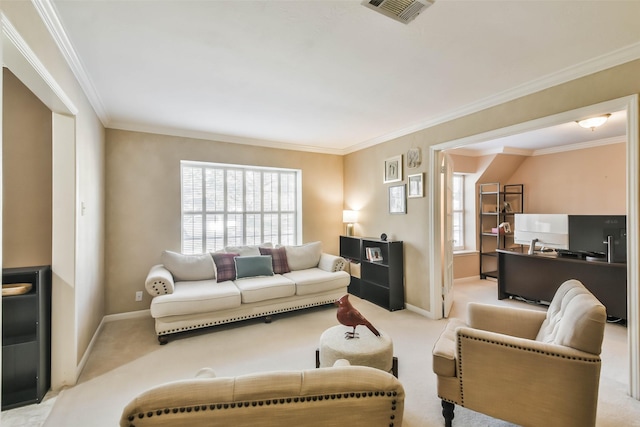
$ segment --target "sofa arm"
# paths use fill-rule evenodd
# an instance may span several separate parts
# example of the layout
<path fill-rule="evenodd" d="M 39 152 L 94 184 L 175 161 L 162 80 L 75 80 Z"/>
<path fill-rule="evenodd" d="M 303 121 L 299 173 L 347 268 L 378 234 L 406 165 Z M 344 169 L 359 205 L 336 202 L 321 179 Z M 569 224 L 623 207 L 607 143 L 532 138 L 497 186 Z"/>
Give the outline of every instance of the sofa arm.
<path fill-rule="evenodd" d="M 145 289 L 151 296 L 155 296 L 167 294 L 173 294 L 175 286 L 172 274 L 163 265 L 159 264 L 151 267 L 149 272 L 145 281 Z"/>
<path fill-rule="evenodd" d="M 346 267 L 347 263 L 345 259 L 341 257 L 325 253 L 322 253 L 317 267 L 325 271 L 331 272 L 344 271 Z"/>
<path fill-rule="evenodd" d="M 540 311 L 490 305 L 472 302 L 468 304 L 467 321 L 469 327 L 522 338 L 531 339 L 535 339 L 546 316 L 546 311 Z"/>

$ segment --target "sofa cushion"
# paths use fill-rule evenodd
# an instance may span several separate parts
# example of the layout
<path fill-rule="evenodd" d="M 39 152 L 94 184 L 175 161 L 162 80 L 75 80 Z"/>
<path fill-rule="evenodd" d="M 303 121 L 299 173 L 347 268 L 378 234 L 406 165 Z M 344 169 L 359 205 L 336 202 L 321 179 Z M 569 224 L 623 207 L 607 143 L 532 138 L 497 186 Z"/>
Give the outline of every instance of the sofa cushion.
<path fill-rule="evenodd" d="M 211 256 L 215 262 L 217 282 L 223 282 L 229 280 L 234 280 L 236 276 L 235 263 L 234 258 L 239 255 L 236 253 L 212 253 Z"/>
<path fill-rule="evenodd" d="M 234 258 L 236 270 L 236 278 L 239 279 L 248 277 L 269 276 L 273 276 L 274 274 L 271 256 L 265 255 L 266 256 L 260 255 L 256 256 L 239 256 Z"/>
<path fill-rule="evenodd" d="M 175 281 L 202 280 L 215 279 L 215 271 L 213 262 L 209 254 L 191 255 L 186 255 L 170 251 L 163 251 L 161 258 L 162 263 L 167 270 L 171 273 Z"/>
<path fill-rule="evenodd" d="M 274 248 L 268 248 L 260 247 L 259 250 L 262 255 L 270 255 L 272 258 L 272 262 L 273 272 L 276 274 L 280 274 L 287 273 L 291 271 L 288 264 L 286 250 L 284 247 Z"/>
<path fill-rule="evenodd" d="M 317 267 L 321 256 L 322 250 L 321 242 L 318 241 L 298 246 L 285 246 L 289 268 L 293 271 L 298 270 L 302 270 L 310 268 Z"/>
<path fill-rule="evenodd" d="M 233 246 L 229 246 L 225 247 L 224 252 L 229 253 L 235 253 L 241 256 L 256 256 L 261 255 L 260 251 L 260 247 L 272 248 L 273 247 L 272 243 L 268 242 L 269 243 L 264 243 L 260 245 L 251 245 Z"/>
<path fill-rule="evenodd" d="M 310 269 L 292 271 L 283 275 L 292 281 L 296 284 L 296 295 L 307 295 L 349 286 L 350 276 L 347 272 L 342 271 L 336 272 L 330 272 L 317 268 L 308 268 Z"/>
<path fill-rule="evenodd" d="M 293 296 L 296 290 L 295 283 L 281 275 L 245 278 L 235 280 L 234 283 L 241 290 L 242 303 L 250 303 L 274 299 Z"/>
<path fill-rule="evenodd" d="M 203 280 L 199 281 L 185 281 L 176 283 L 174 293 L 165 295 L 160 295 L 153 298 L 150 309 L 151 314 L 154 318 L 178 315 L 182 315 L 211 312 L 239 307 L 241 304 L 241 297 L 240 292 L 232 281 L 218 282 L 214 280 Z"/>

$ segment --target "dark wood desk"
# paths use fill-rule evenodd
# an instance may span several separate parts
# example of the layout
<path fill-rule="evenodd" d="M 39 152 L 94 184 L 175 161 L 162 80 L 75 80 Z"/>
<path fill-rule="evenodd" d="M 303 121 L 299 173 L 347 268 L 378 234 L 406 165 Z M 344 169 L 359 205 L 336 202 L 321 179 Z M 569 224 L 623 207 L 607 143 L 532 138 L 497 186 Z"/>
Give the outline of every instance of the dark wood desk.
<path fill-rule="evenodd" d="M 503 299 L 512 296 L 517 296 L 537 302 L 547 303 L 551 301 L 558 287 L 565 281 L 571 279 L 576 279 L 582 282 L 602 303 L 606 307 L 608 316 L 627 320 L 627 266 L 623 263 L 609 263 L 597 261 L 588 261 L 572 258 L 559 257 L 555 255 L 539 254 L 530 255 L 521 252 L 504 250 L 498 250 L 498 298 Z"/>

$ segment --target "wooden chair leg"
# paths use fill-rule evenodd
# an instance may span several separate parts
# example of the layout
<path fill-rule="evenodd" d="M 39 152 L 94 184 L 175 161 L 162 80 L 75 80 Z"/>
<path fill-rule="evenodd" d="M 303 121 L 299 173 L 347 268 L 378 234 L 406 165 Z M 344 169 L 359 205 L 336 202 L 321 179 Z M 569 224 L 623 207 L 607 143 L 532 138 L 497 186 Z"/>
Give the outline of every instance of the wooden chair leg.
<path fill-rule="evenodd" d="M 455 406 L 453 403 L 443 400 L 442 401 L 442 414 L 445 420 L 445 427 L 452 427 L 452 421 L 454 417 L 454 410 Z"/>

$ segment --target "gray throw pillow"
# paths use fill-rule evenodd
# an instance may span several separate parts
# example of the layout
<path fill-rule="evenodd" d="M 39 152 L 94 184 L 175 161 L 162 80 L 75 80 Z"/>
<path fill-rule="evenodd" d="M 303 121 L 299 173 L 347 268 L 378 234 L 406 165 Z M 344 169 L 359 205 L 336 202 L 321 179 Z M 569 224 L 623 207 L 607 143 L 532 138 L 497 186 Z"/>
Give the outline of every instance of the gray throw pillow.
<path fill-rule="evenodd" d="M 235 258 L 236 274 L 237 279 L 249 277 L 266 276 L 273 276 L 274 274 L 272 264 L 272 257 L 268 255 L 264 256 L 260 255 L 258 256 L 241 256 Z"/>

